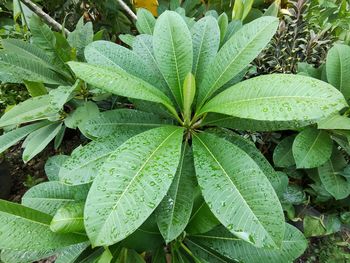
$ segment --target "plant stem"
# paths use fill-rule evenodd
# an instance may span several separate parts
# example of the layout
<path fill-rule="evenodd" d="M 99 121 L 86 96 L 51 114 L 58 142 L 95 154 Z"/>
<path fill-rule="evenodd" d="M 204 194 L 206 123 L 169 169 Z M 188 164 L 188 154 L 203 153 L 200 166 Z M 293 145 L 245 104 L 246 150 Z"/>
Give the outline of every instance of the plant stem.
<path fill-rule="evenodd" d="M 135 13 L 130 9 L 128 5 L 123 2 L 123 0 L 117 0 L 117 1 L 120 5 L 129 15 L 133 20 L 137 20 L 137 17 Z"/>
<path fill-rule="evenodd" d="M 66 29 L 60 24 L 47 14 L 44 11 L 31 1 L 29 0 L 19 0 L 24 4 L 32 11 L 41 18 L 42 18 L 45 23 L 50 26 L 55 30 L 58 31 L 63 31 L 64 29 L 65 34 L 69 34 L 70 32 L 70 31 Z"/>

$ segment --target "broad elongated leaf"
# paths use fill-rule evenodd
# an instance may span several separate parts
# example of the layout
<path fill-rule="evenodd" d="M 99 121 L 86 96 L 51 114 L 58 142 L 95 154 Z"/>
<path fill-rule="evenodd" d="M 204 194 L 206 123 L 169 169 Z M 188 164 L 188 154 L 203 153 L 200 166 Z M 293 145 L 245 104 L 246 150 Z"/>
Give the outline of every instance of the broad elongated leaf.
<path fill-rule="evenodd" d="M 40 122 L 38 123 L 37 123 L 25 126 L 6 133 L 1 136 L 0 137 L 0 153 L 3 152 L 10 147 L 14 145 L 30 133 L 48 124 L 45 122 Z"/>
<path fill-rule="evenodd" d="M 91 188 L 86 202 L 85 211 L 85 226 L 89 237 L 93 245 L 108 245 L 116 243 L 132 233 L 141 225 L 154 210 L 164 197 L 170 186 L 178 165 L 180 159 L 181 145 L 183 130 L 184 129 L 172 126 L 153 129 L 140 134 L 130 139 L 123 144 L 113 153 L 110 156 L 101 169 Z"/>
<path fill-rule="evenodd" d="M 0 228 L 0 248 L 4 249 L 33 250 L 47 250 L 59 248 L 86 241 L 86 236 L 74 234 L 59 234 L 51 232 L 50 228 L 49 228 L 52 217 L 51 216 L 24 206 L 0 200 L 0 219 L 1 223 Z"/>
<path fill-rule="evenodd" d="M 176 174 L 168 192 L 157 209 L 157 223 L 164 239 L 168 243 L 177 238 L 184 230 L 190 218 L 194 199 L 194 193 L 195 177 L 194 179 L 195 172 L 193 162 L 193 157 L 192 152 L 185 143 L 184 147 Z"/>
<path fill-rule="evenodd" d="M 127 133 L 131 130 L 135 132 L 135 134 L 145 131 L 149 129 L 155 128 L 160 126 L 172 124 L 171 120 L 162 119 L 162 118 L 154 114 L 140 111 L 127 109 L 118 109 L 100 113 L 98 117 L 91 120 L 84 126 L 85 131 L 91 136 L 96 137 L 103 137 L 107 136 L 111 134 L 121 134 Z"/>
<path fill-rule="evenodd" d="M 50 68 L 55 70 L 55 69 L 51 64 L 51 60 L 49 56 L 41 49 L 34 45 L 32 45 L 27 42 L 21 40 L 15 39 L 2 39 L 2 45 L 6 52 L 16 53 L 18 55 L 22 57 L 29 58 L 43 64 L 45 67 Z"/>
<path fill-rule="evenodd" d="M 222 255 L 233 260 L 244 263 L 254 263 L 267 262 L 272 263 L 291 262 L 302 254 L 307 247 L 307 241 L 301 232 L 294 227 L 286 223 L 283 241 L 280 249 L 262 248 L 257 248 L 246 242 L 237 239 L 228 231 L 221 227 L 203 235 L 196 235 L 189 238 L 193 243 L 221 254 Z"/>
<path fill-rule="evenodd" d="M 55 263 L 73 263 L 77 262 L 75 261 L 79 256 L 90 244 L 89 242 L 85 242 L 83 243 L 71 246 L 62 250 L 62 251 L 58 256 L 55 261 Z"/>
<path fill-rule="evenodd" d="M 150 12 L 146 9 L 140 8 L 137 13 L 137 18 L 136 26 L 140 34 L 144 34 L 153 35 L 154 28 L 155 26 L 156 20 L 151 12 Z"/>
<path fill-rule="evenodd" d="M 346 102 L 342 94 L 330 85 L 326 83 L 312 78 L 299 75 L 292 75 L 275 74 L 261 76 L 244 81 L 222 92 L 206 104 L 200 111 L 200 113 L 213 112 L 225 114 L 237 117 L 262 121 L 279 121 L 290 122 L 290 129 L 306 122 L 313 123 L 317 120 L 329 116 L 347 106 Z"/>
<path fill-rule="evenodd" d="M 152 72 L 146 63 L 142 59 L 139 55 L 132 51 L 120 45 L 118 45 L 108 41 L 95 41 L 86 47 L 84 52 L 86 59 L 89 64 L 104 66 L 116 67 L 120 68 L 133 75 L 148 82 L 156 87 L 160 86 L 156 78 L 153 78 Z"/>
<path fill-rule="evenodd" d="M 45 171 L 46 175 L 50 181 L 59 181 L 59 172 L 62 166 L 69 158 L 69 156 L 65 155 L 56 155 L 51 157 L 46 161 L 45 166 Z"/>
<path fill-rule="evenodd" d="M 39 120 L 56 117 L 58 112 L 50 107 L 50 100 L 48 95 L 43 96 L 35 97 L 27 100 L 17 105 L 3 115 L 0 120 L 0 127 L 19 124 Z"/>
<path fill-rule="evenodd" d="M 106 160 L 110 154 L 116 150 L 120 145 L 130 138 L 138 133 L 131 130 L 122 132 L 118 133 L 105 137 L 96 140 L 91 142 L 85 146 L 80 148 L 73 152 L 72 156 L 63 164 L 59 172 L 59 177 L 60 181 L 66 184 L 77 185 L 85 184 L 92 182 L 97 175 L 99 170 Z"/>
<path fill-rule="evenodd" d="M 31 39 L 33 44 L 41 49 L 46 51 L 46 54 L 50 57 L 52 62 L 56 67 L 67 70 L 67 67 L 65 63 L 68 60 L 66 59 L 67 55 L 66 52 L 62 53 L 59 49 L 60 48 L 59 44 L 59 38 L 55 36 L 55 33 L 45 24 L 41 21 L 39 17 L 33 16 L 30 21 L 30 27 L 32 35 Z"/>
<path fill-rule="evenodd" d="M 56 211 L 62 206 L 69 203 L 74 203 L 78 201 L 82 201 L 86 198 L 89 187 L 87 185 L 77 186 L 68 186 L 63 184 L 59 182 L 46 182 L 35 186 L 26 192 L 22 199 L 22 204 L 33 209 L 35 209 L 50 215 L 55 215 Z"/>
<path fill-rule="evenodd" d="M 186 75 L 192 70 L 193 56 L 193 51 L 191 35 L 187 27 L 185 22 L 180 15 L 175 12 L 170 11 L 166 11 L 158 18 L 154 30 L 153 43 L 155 56 L 160 69 L 178 104 L 181 105 L 183 100 L 182 87 Z"/>
<path fill-rule="evenodd" d="M 61 233 L 84 232 L 84 224 L 83 219 L 84 219 L 83 215 L 84 209 L 84 203 L 80 202 L 76 203 L 69 203 L 65 205 L 58 209 L 52 220 L 50 225 L 50 229 L 54 232 Z"/>
<path fill-rule="evenodd" d="M 1 251 L 0 256 L 1 262 L 8 263 L 30 263 L 41 260 L 41 259 L 50 257 L 56 253 L 56 250 L 51 250 L 35 251 L 15 250 L 10 250 L 6 249 Z"/>
<path fill-rule="evenodd" d="M 78 77 L 91 84 L 99 88 L 117 95 L 138 99 L 161 103 L 174 113 L 175 110 L 171 107 L 172 103 L 166 95 L 148 83 L 128 73 L 121 69 L 91 65 L 84 63 L 72 62 L 68 62 L 71 68 Z"/>
<path fill-rule="evenodd" d="M 304 130 L 297 135 L 293 143 L 293 153 L 294 159 L 296 163 L 297 168 L 314 168 L 319 166 L 325 163 L 332 155 L 333 143 L 330 137 L 327 132 L 311 127 Z"/>
<path fill-rule="evenodd" d="M 295 139 L 295 136 L 289 136 L 285 138 L 276 146 L 276 147 L 273 154 L 273 160 L 276 167 L 289 167 L 295 165 L 295 162 L 292 150 L 293 143 Z"/>
<path fill-rule="evenodd" d="M 192 72 L 196 77 L 197 83 L 201 83 L 210 64 L 213 60 L 219 48 L 220 42 L 220 32 L 217 21 L 213 17 L 209 16 L 201 19 L 195 24 L 191 30 L 192 35 L 193 49 L 193 65 Z"/>
<path fill-rule="evenodd" d="M 24 80 L 47 83 L 50 84 L 63 84 L 66 82 L 60 78 L 57 73 L 53 71 L 45 64 L 37 60 L 33 59 L 29 56 L 20 56 L 19 54 L 12 52 L 7 53 L 4 51 L 0 51 L 0 71 L 6 73 L 14 79 L 8 82 L 23 83 Z M 7 81 L 1 77 L 1 78 L 2 81 Z"/>
<path fill-rule="evenodd" d="M 77 50 L 77 55 L 82 61 L 84 58 L 84 48 L 90 44 L 93 40 L 94 35 L 92 22 L 88 22 L 84 24 L 84 18 L 82 17 L 78 22 L 74 31 L 69 34 L 67 38 L 69 45 Z"/>
<path fill-rule="evenodd" d="M 343 115 L 336 114 L 332 116 L 330 116 L 330 117 L 320 121 L 317 124 L 318 129 L 328 129 L 341 130 L 350 130 L 350 118 L 347 117 Z"/>
<path fill-rule="evenodd" d="M 285 121 L 261 121 L 250 119 L 246 119 L 234 117 L 227 115 L 220 114 L 214 113 L 209 113 L 202 123 L 201 126 L 215 126 L 233 129 L 239 130 L 260 131 L 272 131 L 287 130 L 291 128 L 291 122 Z M 301 121 L 297 123 L 293 123 L 293 128 L 298 128 L 309 125 L 308 121 L 303 122 Z"/>
<path fill-rule="evenodd" d="M 261 170 L 269 180 L 271 184 L 274 188 L 276 192 L 281 192 L 283 187 L 283 183 L 279 174 L 275 172 L 274 168 L 271 165 L 264 156 L 256 147 L 251 141 L 247 140 L 240 136 L 228 130 L 224 129 L 211 129 L 207 130 L 214 133 L 227 140 L 244 151 L 254 160 Z"/>
<path fill-rule="evenodd" d="M 23 159 L 24 163 L 29 161 L 44 149 L 53 139 L 58 133 L 62 127 L 62 123 L 54 123 L 47 126 L 40 128 L 32 133 L 30 138 L 27 142 L 25 148 L 23 152 Z"/>
<path fill-rule="evenodd" d="M 327 56 L 326 70 L 328 82 L 341 91 L 346 99 L 350 99 L 350 47 L 346 45 L 338 44 L 331 48 L 328 53 Z"/>
<path fill-rule="evenodd" d="M 343 156 L 338 150 L 334 149 L 333 155 L 331 159 L 317 169 L 320 179 L 326 190 L 328 192 L 336 199 L 338 200 L 346 198 L 350 193 L 350 184 L 348 180 L 340 174 L 342 170 L 346 167 L 347 163 Z"/>
<path fill-rule="evenodd" d="M 203 105 L 206 100 L 217 90 L 245 68 L 263 49 L 268 43 L 273 36 L 278 26 L 278 19 L 271 17 L 265 17 L 263 18 L 259 18 L 244 26 L 237 32 L 237 37 L 232 38 L 221 48 L 214 61 L 209 66 L 210 70 L 204 79 L 199 89 L 199 95 L 198 100 L 200 105 Z"/>
<path fill-rule="evenodd" d="M 213 213 L 226 228 L 235 235 L 244 240 L 253 244 L 258 247 L 279 247 L 283 238 L 284 230 L 284 219 L 282 209 L 277 196 L 272 187 L 269 181 L 259 166 L 245 151 L 231 143 L 214 135 L 203 133 L 194 137 L 194 154 L 195 166 L 199 185 L 201 186 L 203 196 Z"/>
<path fill-rule="evenodd" d="M 152 71 L 152 78 L 157 84 L 156 88 L 157 87 L 163 92 L 170 98 L 172 98 L 172 94 L 165 80 L 163 75 L 160 70 L 156 60 L 155 58 L 153 46 L 153 37 L 149 35 L 138 35 L 133 43 L 132 48 L 133 46 L 133 51 L 144 61 L 147 66 L 148 69 Z"/>
<path fill-rule="evenodd" d="M 235 263 L 235 261 L 221 255 L 215 251 L 201 244 L 194 242 L 189 239 L 185 239 L 186 245 L 197 259 L 197 261 L 198 261 L 202 263 Z"/>
<path fill-rule="evenodd" d="M 207 204 L 201 196 L 199 199 L 200 200 L 196 200 L 192 213 L 191 217 L 186 228 L 186 232 L 192 234 L 205 233 L 211 230 L 215 227 L 219 225 L 220 223 L 216 217 L 213 214 Z"/>

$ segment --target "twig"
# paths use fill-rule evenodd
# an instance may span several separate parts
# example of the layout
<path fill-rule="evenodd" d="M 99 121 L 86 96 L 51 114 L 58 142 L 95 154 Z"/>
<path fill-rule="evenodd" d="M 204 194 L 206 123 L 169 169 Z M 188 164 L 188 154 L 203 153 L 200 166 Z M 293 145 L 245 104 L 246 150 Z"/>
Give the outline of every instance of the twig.
<path fill-rule="evenodd" d="M 37 15 L 44 20 L 44 22 L 50 26 L 55 30 L 60 32 L 60 31 L 64 30 L 65 34 L 69 34 L 71 32 L 65 28 L 51 17 L 47 14 L 44 11 L 31 1 L 29 0 L 19 0 L 24 4 L 32 11 Z"/>
<path fill-rule="evenodd" d="M 117 1 L 124 10 L 129 14 L 132 19 L 137 20 L 137 17 L 135 13 L 131 10 L 127 4 L 126 4 L 121 0 L 117 0 Z"/>

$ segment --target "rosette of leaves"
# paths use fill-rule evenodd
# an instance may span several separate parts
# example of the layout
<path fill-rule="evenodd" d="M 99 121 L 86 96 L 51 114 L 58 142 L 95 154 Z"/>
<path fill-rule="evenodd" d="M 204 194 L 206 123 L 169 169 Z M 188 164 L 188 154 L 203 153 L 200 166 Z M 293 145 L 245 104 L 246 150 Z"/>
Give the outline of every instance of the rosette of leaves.
<path fill-rule="evenodd" d="M 89 44 L 94 40 L 94 36 L 91 23 L 84 24 L 82 18 L 78 23 L 75 30 L 66 37 L 60 33 L 54 32 L 46 25 L 41 22 L 35 15 L 30 19 L 31 41 L 27 42 L 16 39 L 2 39 L 0 44 L 4 47 L 0 51 L 0 82 L 12 84 L 5 84 L 9 90 L 15 84 L 25 86 L 32 97 L 17 104 L 7 110 L 0 119 L 0 128 L 4 129 L 4 133 L 0 138 L 0 153 L 4 151 L 22 139 L 27 138 L 22 145 L 24 149 L 23 160 L 27 162 L 40 152 L 54 139 L 55 149 L 61 144 L 66 128 L 75 128 L 86 119 L 98 113 L 98 107 L 92 101 L 86 101 L 93 92 L 89 92 L 83 84 L 76 79 L 66 62 L 73 60 L 84 61 L 83 51 L 85 46 Z M 8 99 L 4 97 L 0 103 L 7 103 Z"/>
<path fill-rule="evenodd" d="M 279 74 L 263 76 L 237 83 L 237 77 L 268 43 L 277 29 L 278 19 L 271 17 L 263 17 L 245 25 L 220 47 L 220 31 L 217 21 L 211 16 L 200 19 L 190 30 L 181 16 L 175 12 L 166 11 L 158 18 L 150 35 L 137 35 L 131 50 L 106 41 L 97 41 L 87 46 L 84 53 L 88 63 L 69 62 L 70 67 L 77 77 L 95 87 L 132 100 L 136 109 L 123 109 L 103 112 L 83 126 L 86 135 L 95 139 L 85 146 L 75 149 L 70 157 L 61 156 L 52 161 L 48 168 L 52 182 L 40 184 L 32 188 L 23 198 L 23 206 L 0 201 L 0 247 L 13 257 L 33 251 L 43 253 L 49 249 L 56 254 L 72 249 L 76 252 L 79 244 L 92 245 L 82 254 L 70 253 L 74 260 L 87 254 L 95 255 L 103 262 L 146 262 L 137 252 L 147 252 L 154 262 L 166 262 L 166 253 L 171 254 L 172 262 L 271 262 L 290 262 L 301 254 L 307 246 L 304 236 L 295 228 L 285 223 L 282 209 L 278 196 L 283 185 L 280 177 L 254 145 L 227 129 L 241 123 L 246 127 L 258 125 L 287 129 L 306 126 L 337 112 L 347 106 L 344 96 L 329 84 L 309 77 Z"/>
<path fill-rule="evenodd" d="M 332 40 L 333 39 L 326 28 L 316 28 L 305 18 L 308 11 L 308 5 L 306 0 L 298 0 L 296 1 L 289 1 L 289 7 L 282 12 L 282 18 L 279 27 L 268 48 L 263 51 L 254 62 L 254 66 L 256 66 L 257 74 L 280 73 L 297 73 L 297 64 L 300 62 L 306 62 L 317 66 L 321 65 L 324 61 Z"/>

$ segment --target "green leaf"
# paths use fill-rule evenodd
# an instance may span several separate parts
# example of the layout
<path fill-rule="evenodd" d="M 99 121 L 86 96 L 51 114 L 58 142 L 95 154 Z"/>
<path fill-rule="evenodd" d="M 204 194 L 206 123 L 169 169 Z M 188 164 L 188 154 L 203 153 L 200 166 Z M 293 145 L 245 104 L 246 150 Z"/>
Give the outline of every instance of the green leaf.
<path fill-rule="evenodd" d="M 130 47 L 132 47 L 134 42 L 136 38 L 134 35 L 126 34 L 121 34 L 118 36 L 121 41 L 125 44 Z M 103 38 L 99 39 L 97 40 L 103 40 L 101 39 Z"/>
<path fill-rule="evenodd" d="M 218 220 L 213 214 L 208 206 L 204 200 L 202 196 L 201 196 L 195 202 L 191 217 L 186 228 L 186 232 L 192 234 L 204 233 L 209 231 L 220 224 Z"/>
<path fill-rule="evenodd" d="M 271 131 L 288 130 L 291 126 L 291 122 L 285 121 L 286 122 L 280 121 L 261 121 L 250 119 L 246 119 L 234 117 L 227 115 L 220 114 L 214 113 L 209 113 L 203 121 L 201 126 L 215 126 L 233 129 L 240 130 L 245 131 L 243 130 L 256 131 Z M 299 128 L 308 125 L 310 123 L 301 121 L 297 123 L 293 123 L 294 128 Z"/>
<path fill-rule="evenodd" d="M 58 181 L 59 179 L 59 172 L 63 164 L 68 160 L 69 156 L 65 155 L 54 155 L 56 156 L 49 157 L 45 164 L 45 167 L 44 167 L 46 175 L 50 181 Z"/>
<path fill-rule="evenodd" d="M 259 247 L 279 247 L 283 238 L 284 228 L 284 221 L 283 212 L 277 196 L 269 181 L 259 166 L 245 151 L 231 143 L 214 135 L 202 133 L 194 137 L 194 158 L 198 182 L 202 190 L 203 197 L 214 214 L 225 227 L 238 237 Z"/>
<path fill-rule="evenodd" d="M 17 105 L 12 108 L 1 117 L 0 122 L 0 127 L 3 127 L 11 125 L 15 125 L 23 123 L 31 122 L 44 119 L 52 118 L 58 116 L 57 111 L 50 107 L 50 99 L 48 95 L 31 98 Z"/>
<path fill-rule="evenodd" d="M 78 90 L 79 90 L 81 86 L 81 83 L 78 79 L 74 85 L 70 86 L 59 86 L 58 88 L 54 89 L 49 92 L 50 102 L 51 108 L 55 109 L 58 111 L 62 110 L 63 106 L 76 95 L 77 91 Z"/>
<path fill-rule="evenodd" d="M 313 123 L 338 111 L 347 106 L 342 94 L 335 89 L 330 85 L 324 82 L 312 78 L 299 75 L 294 75 L 275 74 L 256 77 L 239 83 L 219 94 L 205 105 L 198 114 L 202 114 L 206 112 L 213 112 L 225 114 L 237 117 L 262 121 L 289 121 L 291 128 L 306 122 Z"/>
<path fill-rule="evenodd" d="M 19 141 L 25 137 L 32 132 L 48 124 L 46 123 L 48 122 L 39 122 L 30 125 L 24 126 L 8 132 L 0 136 L 0 153 L 4 152 L 6 150 L 10 147 L 14 145 Z"/>
<path fill-rule="evenodd" d="M 30 22 L 30 26 L 32 37 L 31 35 L 31 40 L 33 44 L 46 52 L 46 53 L 51 59 L 53 65 L 58 68 L 67 70 L 67 66 L 65 64 L 67 56 L 66 52 L 62 53 L 60 50 L 59 42 L 53 31 L 49 27 L 49 26 L 43 23 L 40 18 L 36 16 L 32 16 Z"/>
<path fill-rule="evenodd" d="M 210 64 L 213 60 L 219 48 L 220 40 L 220 30 L 216 19 L 210 16 L 208 16 L 199 20 L 191 29 L 193 46 L 193 66 L 192 71 L 196 78 L 198 85 L 202 81 L 208 69 Z"/>
<path fill-rule="evenodd" d="M 74 72 L 78 77 L 91 84 L 99 88 L 117 95 L 160 103 L 167 107 L 172 113 L 176 110 L 172 108 L 172 104 L 168 97 L 163 93 L 156 88 L 151 85 L 143 80 L 133 76 L 121 69 L 91 65 L 84 63 L 72 62 L 68 63 Z"/>
<path fill-rule="evenodd" d="M 218 20 L 217 20 L 220 30 L 220 43 L 223 43 L 224 38 L 226 34 L 228 26 L 228 17 L 226 13 L 222 13 L 218 18 Z"/>
<path fill-rule="evenodd" d="M 85 51 L 84 51 L 86 59 L 89 64 L 104 66 L 115 67 L 122 69 L 131 74 L 153 85 L 153 86 L 158 87 L 159 83 L 157 82 L 157 78 L 153 78 L 152 74 L 153 72 L 138 54 L 120 45 L 107 41 L 95 41 L 86 47 Z"/>
<path fill-rule="evenodd" d="M 336 114 L 332 116 L 323 120 L 320 120 L 317 124 L 318 129 L 324 129 L 343 130 L 350 130 L 350 118 L 347 118 L 349 117 L 342 115 Z"/>
<path fill-rule="evenodd" d="M 331 48 L 327 54 L 326 70 L 327 78 L 328 82 L 341 91 L 344 96 L 347 100 L 350 98 L 350 47 L 346 45 L 341 44 L 337 44 Z"/>
<path fill-rule="evenodd" d="M 73 263 L 77 262 L 75 261 L 79 256 L 90 244 L 89 242 L 85 242 L 83 243 L 71 246 L 62 250 L 62 251 L 57 257 L 55 261 L 55 263 Z"/>
<path fill-rule="evenodd" d="M 85 128 L 85 124 L 89 121 L 98 117 L 99 113 L 99 109 L 96 103 L 91 101 L 87 101 L 78 107 L 72 113 L 67 116 L 64 122 L 67 127 L 73 129 L 79 128 L 81 132 L 85 135 L 86 133 Z"/>
<path fill-rule="evenodd" d="M 29 161 L 42 151 L 54 138 L 58 133 L 62 127 L 62 123 L 54 123 L 40 128 L 32 133 L 30 138 L 27 142 L 25 148 L 23 152 L 23 160 L 26 164 Z"/>
<path fill-rule="evenodd" d="M 47 214 L 54 215 L 60 207 L 69 203 L 73 203 L 85 200 L 88 190 L 88 185 L 76 186 L 68 186 L 61 183 L 53 181 L 54 182 L 48 182 L 42 183 L 31 188 L 26 192 L 22 199 L 22 204 L 33 209 L 43 212 Z"/>
<path fill-rule="evenodd" d="M 151 12 L 150 13 L 147 9 L 141 8 L 137 10 L 137 18 L 136 27 L 138 30 L 140 34 L 144 34 L 153 35 L 154 28 L 155 26 L 156 20 Z"/>
<path fill-rule="evenodd" d="M 277 17 L 278 15 L 281 3 L 281 0 L 275 0 L 266 10 L 264 13 L 264 16 L 270 16 Z"/>
<path fill-rule="evenodd" d="M 348 180 L 341 175 L 341 172 L 345 167 L 348 164 L 342 155 L 342 153 L 335 149 L 332 158 L 325 163 L 321 166 L 317 168 L 320 179 L 325 188 L 336 200 L 340 200 L 346 198 L 350 193 L 350 184 Z"/>
<path fill-rule="evenodd" d="M 159 67 L 178 104 L 181 106 L 183 100 L 182 87 L 185 78 L 188 73 L 191 72 L 193 60 L 193 51 L 191 35 L 185 22 L 181 16 L 175 12 L 171 11 L 165 11 L 157 20 L 154 31 L 153 42 L 155 56 Z"/>
<path fill-rule="evenodd" d="M 292 149 L 293 143 L 295 139 L 295 136 L 289 136 L 285 138 L 276 146 L 276 147 L 273 153 L 273 161 L 276 167 L 289 167 L 295 165 L 295 161 L 293 155 Z"/>
<path fill-rule="evenodd" d="M 14 53 L 20 56 L 25 58 L 29 58 L 38 62 L 42 64 L 46 67 L 55 70 L 55 69 L 51 64 L 51 58 L 41 49 L 36 46 L 24 41 L 16 39 L 2 39 L 1 43 L 6 53 Z"/>
<path fill-rule="evenodd" d="M 134 53 L 136 53 L 142 60 L 146 64 L 148 69 L 152 72 L 151 76 L 154 81 L 154 83 L 157 83 L 156 87 L 158 88 L 170 98 L 172 98 L 172 94 L 165 80 L 163 75 L 160 70 L 158 65 L 154 54 L 153 41 L 153 37 L 149 35 L 138 35 L 132 45 Z"/>
<path fill-rule="evenodd" d="M 118 133 L 105 137 L 103 137 L 91 142 L 83 147 L 78 148 L 73 152 L 71 156 L 61 167 L 59 173 L 59 177 L 60 181 L 66 184 L 75 185 L 79 185 L 88 183 L 92 182 L 97 175 L 99 170 L 106 160 L 110 154 L 116 150 L 120 145 L 130 138 L 138 133 L 132 130 L 122 132 Z"/>
<path fill-rule="evenodd" d="M 189 238 L 193 243 L 206 247 L 215 251 L 226 257 L 230 258 L 233 260 L 244 263 L 254 263 L 267 262 L 271 263 L 292 262 L 301 255 L 307 247 L 307 241 L 301 232 L 293 226 L 286 224 L 281 249 L 261 248 L 257 248 L 246 242 L 236 239 L 233 235 L 223 228 L 220 227 L 208 233 L 201 235 L 196 235 Z"/>
<path fill-rule="evenodd" d="M 168 192 L 157 209 L 157 224 L 166 242 L 169 243 L 178 237 L 184 230 L 190 218 L 194 199 L 194 188 L 195 184 L 193 158 L 192 152 L 186 143 L 183 148 L 178 168 L 176 174 Z"/>
<path fill-rule="evenodd" d="M 85 224 L 86 230 L 91 241 L 94 246 L 101 245 L 108 245 L 116 243 L 132 233 L 141 225 L 154 210 L 166 194 L 170 186 L 174 176 L 180 159 L 181 145 L 183 129 L 173 126 L 156 128 L 137 135 L 124 143 L 113 153 L 110 156 L 101 169 L 91 188 L 86 202 L 85 211 Z"/>
<path fill-rule="evenodd" d="M 51 232 L 50 228 L 49 228 L 52 217 L 51 216 L 21 205 L 0 200 L 0 219 L 1 223 L 0 228 L 0 249 L 37 250 L 49 250 L 68 246 L 86 241 L 86 236 L 74 234 L 59 234 Z"/>
<path fill-rule="evenodd" d="M 126 109 L 117 109 L 103 112 L 96 118 L 89 121 L 84 125 L 84 129 L 86 133 L 93 137 L 104 137 L 113 134 L 123 134 L 128 133 L 130 129 L 136 134 L 154 128 L 161 126 L 172 124 L 172 121 L 164 119 L 154 114 L 140 111 L 136 110 Z"/>
<path fill-rule="evenodd" d="M 309 169 L 317 167 L 323 164 L 330 158 L 332 154 L 333 144 L 332 140 L 327 132 L 311 127 L 308 127 L 298 134 L 294 140 L 292 150 L 295 162 L 298 169 L 303 168 Z"/>
<path fill-rule="evenodd" d="M 37 82 L 28 81 L 24 80 L 24 83 L 31 97 L 35 97 L 45 95 L 47 94 L 47 90 L 44 85 L 43 83 Z"/>
<path fill-rule="evenodd" d="M 189 125 L 191 120 L 192 110 L 192 104 L 194 100 L 196 91 L 196 84 L 194 75 L 192 73 L 188 73 L 184 81 L 183 88 L 183 93 L 184 95 L 183 100 L 183 111 L 184 121 L 185 125 Z"/>
<path fill-rule="evenodd" d="M 2 261 L 0 261 L 0 262 L 11 263 L 29 263 L 33 262 L 38 261 L 44 258 L 47 258 L 55 254 L 57 252 L 54 250 L 32 251 L 16 250 L 11 250 L 5 249 L 1 251 L 1 253 L 0 257 Z"/>
<path fill-rule="evenodd" d="M 228 259 L 228 258 L 221 255 L 215 251 L 207 247 L 193 241 L 189 239 L 186 239 L 185 242 L 187 247 L 188 247 L 195 257 L 201 259 L 196 261 L 198 262 L 203 263 L 235 263 L 235 261 Z"/>
<path fill-rule="evenodd" d="M 84 219 L 83 215 L 84 209 L 84 203 L 69 203 L 59 208 L 53 218 L 50 224 L 50 227 L 51 231 L 58 233 L 63 233 L 84 232 L 84 224 L 83 219 Z"/>
<path fill-rule="evenodd" d="M 205 75 L 204 79 L 199 88 L 199 92 L 198 101 L 200 105 L 203 105 L 207 99 L 209 99 L 212 94 L 227 82 L 243 70 L 263 49 L 274 35 L 278 25 L 278 19 L 270 17 L 266 17 L 257 19 L 250 23 L 243 26 L 237 33 L 238 37 L 231 38 L 221 49 L 209 67 L 210 71 Z"/>
<path fill-rule="evenodd" d="M 269 180 L 272 186 L 274 187 L 275 191 L 279 193 L 283 192 L 283 180 L 281 179 L 281 175 L 277 173 L 271 165 L 266 159 L 264 155 L 256 148 L 255 144 L 248 140 L 230 131 L 230 130 L 214 128 L 206 131 L 212 132 L 217 135 L 223 138 L 232 143 L 239 148 L 247 153 L 256 163 L 260 168 L 265 175 Z"/>
<path fill-rule="evenodd" d="M 90 44 L 93 40 L 94 37 L 93 26 L 91 22 L 88 22 L 84 24 L 84 17 L 81 17 L 76 26 L 75 30 L 69 34 L 68 35 L 67 40 L 71 47 L 75 48 L 77 52 L 77 56 L 82 60 L 84 59 L 84 48 Z"/>
<path fill-rule="evenodd" d="M 51 84 L 63 84 L 66 82 L 60 78 L 58 74 L 51 70 L 50 67 L 43 63 L 31 58 L 30 56 L 22 56 L 16 53 L 12 52 L 8 53 L 2 50 L 0 52 L 0 71 L 9 75 L 11 79 L 7 82 L 19 83 L 23 83 L 24 80 L 36 82 L 41 82 Z M 6 81 L 6 79 L 1 77 L 0 80 L 2 81 Z"/>

